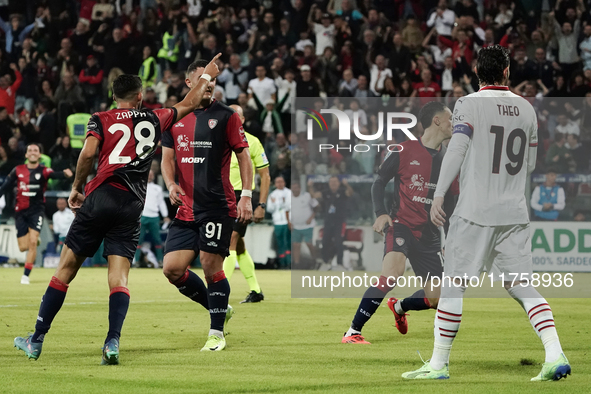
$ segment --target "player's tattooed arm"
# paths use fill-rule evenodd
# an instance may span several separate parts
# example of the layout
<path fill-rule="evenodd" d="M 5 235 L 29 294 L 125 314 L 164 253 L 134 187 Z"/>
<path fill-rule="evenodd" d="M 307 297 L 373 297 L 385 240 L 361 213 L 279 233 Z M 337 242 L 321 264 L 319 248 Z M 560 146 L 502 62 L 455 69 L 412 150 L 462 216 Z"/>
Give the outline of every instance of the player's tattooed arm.
<path fill-rule="evenodd" d="M 71 208 L 74 213 L 80 208 L 84 200 L 83 189 L 85 183 L 93 168 L 95 156 L 100 144 L 99 139 L 92 135 L 88 135 L 86 139 L 78 160 L 76 173 L 72 187 L 72 190 L 68 202 Z"/>
<path fill-rule="evenodd" d="M 185 192 L 175 181 L 175 149 L 166 147 L 163 146 L 162 151 L 161 173 L 166 186 L 169 192 L 169 198 L 173 206 L 180 206 L 184 205 L 181 196 L 185 196 Z"/>

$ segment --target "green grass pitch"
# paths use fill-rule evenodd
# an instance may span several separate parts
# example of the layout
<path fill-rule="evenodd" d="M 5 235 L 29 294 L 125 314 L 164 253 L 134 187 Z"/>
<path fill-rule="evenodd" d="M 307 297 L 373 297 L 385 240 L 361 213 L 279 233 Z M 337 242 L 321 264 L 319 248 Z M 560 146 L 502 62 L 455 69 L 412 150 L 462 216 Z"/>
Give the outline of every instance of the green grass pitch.
<path fill-rule="evenodd" d="M 528 380 L 539 372 L 544 358 L 543 348 L 519 305 L 510 299 L 465 299 L 462 326 L 451 355 L 451 380 L 431 382 L 404 381 L 399 374 L 421 366 L 417 350 L 426 358 L 431 357 L 434 311 L 413 312 L 409 317 L 409 332 L 405 337 L 396 332 L 392 315 L 384 304 L 364 329 L 364 335 L 373 345 L 343 345 L 340 341 L 352 318 L 358 303 L 356 299 L 291 299 L 290 294 L 290 273 L 286 271 L 258 271 L 258 277 L 267 299 L 259 304 L 239 304 L 248 291 L 240 271 L 232 279 L 231 303 L 237 312 L 228 327 L 227 349 L 218 353 L 200 353 L 209 328 L 208 314 L 202 307 L 187 300 L 170 285 L 159 270 L 132 270 L 130 274 L 131 305 L 123 330 L 121 344 L 121 364 L 117 366 L 99 366 L 101 349 L 107 330 L 108 289 L 105 268 L 82 269 L 70 287 L 66 303 L 55 320 L 38 361 L 31 361 L 13 347 L 13 338 L 33 330 L 39 303 L 54 270 L 39 269 L 33 270 L 30 286 L 20 285 L 21 269 L 0 269 L 0 393 L 7 393 L 128 393 L 278 393 L 301 392 L 376 393 L 534 393 L 589 393 L 591 380 L 589 299 L 550 299 L 563 348 L 572 365 L 573 375 L 559 382 L 534 383 Z M 534 365 L 521 365 L 521 359 L 531 359 Z"/>

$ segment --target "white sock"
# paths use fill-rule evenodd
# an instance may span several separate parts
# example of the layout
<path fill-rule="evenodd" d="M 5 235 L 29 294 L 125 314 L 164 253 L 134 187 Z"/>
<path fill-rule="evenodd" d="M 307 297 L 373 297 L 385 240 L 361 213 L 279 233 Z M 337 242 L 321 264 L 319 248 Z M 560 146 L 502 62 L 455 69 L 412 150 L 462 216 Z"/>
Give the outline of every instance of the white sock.
<path fill-rule="evenodd" d="M 223 332 L 218 330 L 211 329 L 210 328 L 208 336 L 214 335 L 218 337 L 223 339 L 224 337 L 224 336 Z"/>
<path fill-rule="evenodd" d="M 352 328 L 349 328 L 347 332 L 345 334 L 346 337 L 350 336 L 355 335 L 361 334 L 361 331 L 356 330 Z"/>
<path fill-rule="evenodd" d="M 397 301 L 394 306 L 395 308 L 396 313 L 400 315 L 404 315 L 405 313 L 405 312 L 402 308 L 401 304 L 401 300 L 397 300 Z"/>
<path fill-rule="evenodd" d="M 434 370 L 439 370 L 449 363 L 449 357 L 452 345 L 460 326 L 462 315 L 463 301 L 463 297 L 466 287 L 456 287 L 452 285 L 448 287 L 443 286 L 441 290 L 441 296 L 439 301 L 435 319 L 434 332 L 435 337 L 433 354 L 430 361 L 430 365 Z"/>
<path fill-rule="evenodd" d="M 558 335 L 556 330 L 552 312 L 550 307 L 546 300 L 542 297 L 536 289 L 530 285 L 525 287 L 517 285 L 508 290 L 509 294 L 518 302 L 519 302 L 528 315 L 531 324 L 541 340 L 545 349 L 545 362 L 554 362 L 560 357 L 562 350 Z"/>

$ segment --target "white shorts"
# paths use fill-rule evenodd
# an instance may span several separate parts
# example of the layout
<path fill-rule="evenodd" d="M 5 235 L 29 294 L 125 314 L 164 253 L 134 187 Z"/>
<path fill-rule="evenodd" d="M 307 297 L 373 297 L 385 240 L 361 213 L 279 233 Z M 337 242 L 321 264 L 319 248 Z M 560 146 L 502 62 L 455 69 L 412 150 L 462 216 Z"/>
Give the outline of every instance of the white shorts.
<path fill-rule="evenodd" d="M 532 272 L 531 237 L 529 223 L 525 224 L 498 226 L 484 226 L 476 224 L 458 216 L 454 215 L 450 219 L 450 225 L 445 247 L 444 275 L 453 277 L 474 276 L 480 276 L 483 271 L 495 274 L 494 280 L 500 280 L 499 274 L 504 274 L 505 281 L 511 281 L 518 274 L 531 278 Z"/>

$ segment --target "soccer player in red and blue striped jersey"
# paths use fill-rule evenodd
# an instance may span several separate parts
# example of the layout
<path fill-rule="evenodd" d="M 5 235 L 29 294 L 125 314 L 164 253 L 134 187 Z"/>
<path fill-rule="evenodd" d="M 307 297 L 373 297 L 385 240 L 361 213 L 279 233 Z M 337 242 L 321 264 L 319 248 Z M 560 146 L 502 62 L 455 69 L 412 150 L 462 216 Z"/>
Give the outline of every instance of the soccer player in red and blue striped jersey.
<path fill-rule="evenodd" d="M 142 100 L 142 80 L 136 75 L 122 75 L 113 82 L 113 91 L 118 108 L 93 115 L 89 121 L 86 140 L 78 161 L 77 170 L 69 203 L 76 216 L 67 235 L 58 267 L 41 302 L 34 334 L 25 338 L 17 337 L 14 342 L 15 346 L 24 351 L 27 357 L 37 359 L 42 351 L 42 344 L 54 318 L 63 304 L 69 284 L 74 278 L 85 259 L 94 255 L 104 239 L 105 255 L 108 259 L 109 305 L 109 328 L 103 349 L 102 364 L 119 364 L 119 340 L 122 326 L 128 309 L 130 296 L 127 286 L 130 265 L 135 253 L 139 237 L 141 216 L 144 206 L 148 176 L 155 150 L 162 132 L 194 110 L 201 101 L 208 84 L 204 82 L 196 83 L 185 99 L 171 108 L 153 110 L 138 110 Z M 97 176 L 87 184 L 83 195 L 83 186 L 92 169 L 96 151 L 99 150 Z M 215 77 L 220 73 L 215 61 L 222 54 L 218 54 L 205 68 L 205 73 Z"/>
<path fill-rule="evenodd" d="M 27 251 L 24 273 L 21 279 L 21 284 L 29 284 L 29 276 L 36 259 L 38 242 L 45 211 L 45 193 L 49 179 L 55 179 L 72 176 L 72 171 L 68 169 L 56 172 L 40 163 L 41 150 L 39 145 L 34 143 L 27 146 L 26 155 L 28 162 L 17 166 L 10 172 L 0 190 L 0 197 L 4 195 L 7 191 L 17 185 L 17 191 L 15 213 L 18 246 L 21 252 Z"/>

